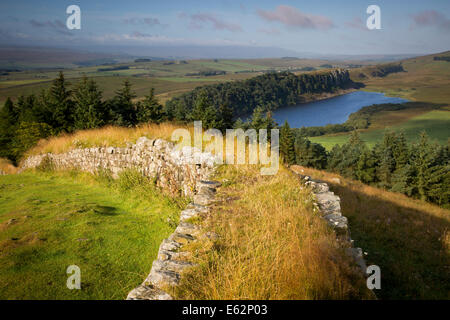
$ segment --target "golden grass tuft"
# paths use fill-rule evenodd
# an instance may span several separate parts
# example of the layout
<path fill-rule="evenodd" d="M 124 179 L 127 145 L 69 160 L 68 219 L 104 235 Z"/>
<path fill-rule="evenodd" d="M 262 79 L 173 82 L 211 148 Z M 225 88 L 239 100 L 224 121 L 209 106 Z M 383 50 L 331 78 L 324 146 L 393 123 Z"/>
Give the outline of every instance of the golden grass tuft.
<path fill-rule="evenodd" d="M 310 191 L 300 188 L 300 181 L 293 173 L 281 167 L 277 175 L 261 177 L 258 166 L 221 166 L 217 179 L 223 181 L 223 185 L 219 190 L 218 197 L 225 199 L 224 203 L 215 207 L 205 222 L 205 229 L 216 232 L 220 237 L 211 250 L 207 251 L 201 250 L 194 251 L 195 260 L 200 266 L 187 273 L 174 294 L 179 299 L 329 299 L 372 298 L 371 294 L 365 286 L 365 282 L 352 261 L 344 252 L 343 246 L 337 242 L 335 234 L 318 215 L 313 213 L 313 209 Z"/>
<path fill-rule="evenodd" d="M 0 158 L 0 172 L 4 174 L 14 174 L 17 172 L 18 168 L 13 165 L 12 162 L 7 159 L 3 158 Z"/>
<path fill-rule="evenodd" d="M 173 131 L 178 128 L 190 129 L 184 125 L 179 125 L 172 123 L 166 123 L 158 124 L 150 123 L 131 128 L 112 126 L 106 126 L 101 128 L 86 130 L 81 130 L 71 134 L 63 134 L 58 136 L 40 140 L 35 147 L 31 148 L 25 155 L 24 158 L 33 155 L 49 153 L 63 153 L 76 148 L 101 147 L 111 146 L 118 147 L 125 147 L 127 142 L 134 143 L 139 137 L 146 136 L 154 139 L 158 138 L 170 140 Z"/>

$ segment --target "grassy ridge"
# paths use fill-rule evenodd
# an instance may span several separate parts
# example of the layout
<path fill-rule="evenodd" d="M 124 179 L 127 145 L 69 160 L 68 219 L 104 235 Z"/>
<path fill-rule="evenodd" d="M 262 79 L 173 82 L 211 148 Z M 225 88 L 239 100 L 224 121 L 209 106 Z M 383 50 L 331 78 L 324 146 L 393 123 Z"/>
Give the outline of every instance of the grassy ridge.
<path fill-rule="evenodd" d="M 181 279 L 182 283 L 175 293 L 176 297 L 182 299 L 363 299 L 373 298 L 370 291 L 365 287 L 365 281 L 350 258 L 336 242 L 336 236 L 323 219 L 314 213 L 309 191 L 300 187 L 300 181 L 292 172 L 282 167 L 275 176 L 261 176 L 257 166 L 229 166 L 222 166 L 216 178 L 224 182 L 217 197 L 227 199 L 223 204 L 216 206 L 205 222 L 205 228 L 218 234 L 220 239 L 213 245 L 208 241 L 192 248 L 194 259 L 200 266 Z"/>
<path fill-rule="evenodd" d="M 338 175 L 312 169 L 296 166 L 295 170 L 299 170 L 306 174 L 329 183 L 333 191 L 340 196 L 342 211 L 349 220 L 349 227 L 356 246 L 362 247 L 368 254 L 365 258 L 368 264 L 378 265 L 381 269 L 381 290 L 376 291 L 377 297 L 384 299 L 450 299 L 450 273 L 448 269 L 450 262 L 450 211 L 428 203 L 412 199 L 400 194 L 389 192 L 365 185 L 359 182 L 345 179 Z M 337 177 L 341 183 L 335 182 Z"/>
<path fill-rule="evenodd" d="M 132 172 L 124 173 L 120 179 L 115 181 L 80 173 L 36 173 L 29 172 L 17 175 L 0 176 L 0 299 L 124 299 L 127 293 L 144 279 L 157 252 L 160 242 L 172 232 L 178 217 L 179 207 L 176 202 L 156 191 L 152 185 Z M 66 268 L 74 264 L 81 268 L 81 290 L 69 290 L 66 286 L 67 275 Z"/>
<path fill-rule="evenodd" d="M 384 77 L 373 77 L 363 80 L 365 86 L 364 90 L 383 92 L 390 96 L 396 96 L 415 101 L 450 104 L 450 90 L 446 89 L 450 87 L 450 63 L 443 61 L 438 61 L 434 60 L 434 56 L 450 56 L 450 51 L 440 54 L 438 54 L 408 59 L 401 62 L 405 72 L 394 73 Z M 355 69 L 351 70 L 352 79 L 359 82 L 358 75 L 366 69 Z"/>
<path fill-rule="evenodd" d="M 182 128 L 193 131 L 193 127 L 189 128 L 188 126 L 178 125 L 171 123 L 156 124 L 150 123 L 133 128 L 110 126 L 94 129 L 77 131 L 72 134 L 64 134 L 40 140 L 36 146 L 27 151 L 25 157 L 33 155 L 48 153 L 63 153 L 76 148 L 103 147 L 111 146 L 120 147 L 124 147 L 129 143 L 134 143 L 140 137 L 145 136 L 154 139 L 161 138 L 170 141 L 172 134 L 176 129 Z"/>

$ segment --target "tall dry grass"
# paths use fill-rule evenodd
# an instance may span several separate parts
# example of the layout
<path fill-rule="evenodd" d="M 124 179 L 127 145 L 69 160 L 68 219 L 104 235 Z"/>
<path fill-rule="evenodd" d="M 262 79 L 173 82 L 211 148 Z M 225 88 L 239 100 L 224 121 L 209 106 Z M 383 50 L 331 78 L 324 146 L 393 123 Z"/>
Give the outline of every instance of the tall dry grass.
<path fill-rule="evenodd" d="M 17 172 L 18 168 L 13 165 L 9 160 L 4 158 L 0 158 L 0 173 L 7 174 L 14 174 Z"/>
<path fill-rule="evenodd" d="M 174 294 L 180 299 L 328 299 L 371 298 L 362 276 L 358 272 L 350 258 L 345 254 L 342 245 L 337 243 L 335 234 L 318 215 L 314 214 L 310 192 L 301 188 L 297 176 L 282 167 L 276 176 L 261 176 L 257 166 L 221 166 L 217 179 L 224 181 L 217 197 L 225 199 L 224 203 L 214 208 L 212 213 L 205 222 L 205 228 L 219 234 L 219 240 L 211 246 L 211 250 L 204 250 L 207 244 L 202 244 L 190 249 L 196 254 L 194 259 L 200 266 L 188 272 Z"/>
<path fill-rule="evenodd" d="M 333 191 L 340 196 L 343 215 L 348 216 L 350 229 L 356 246 L 360 246 L 369 254 L 364 257 L 368 264 L 377 264 L 381 269 L 382 284 L 381 290 L 377 290 L 377 297 L 384 299 L 450 299 L 450 211 L 423 201 L 412 199 L 402 194 L 395 193 L 365 185 L 358 181 L 349 180 L 338 175 L 323 171 L 297 166 L 293 166 L 294 170 L 329 183 Z"/>
<path fill-rule="evenodd" d="M 118 147 L 124 147 L 128 143 L 134 143 L 139 137 L 146 136 L 153 139 L 160 138 L 170 140 L 173 131 L 178 128 L 184 128 L 192 131 L 189 127 L 172 123 L 166 123 L 158 124 L 150 123 L 141 125 L 137 127 L 129 128 L 124 127 L 108 126 L 100 128 L 87 130 L 81 130 L 71 134 L 65 134 L 40 140 L 37 145 L 29 150 L 24 157 L 38 154 L 51 153 L 63 153 L 76 148 L 101 147 L 111 146 Z"/>

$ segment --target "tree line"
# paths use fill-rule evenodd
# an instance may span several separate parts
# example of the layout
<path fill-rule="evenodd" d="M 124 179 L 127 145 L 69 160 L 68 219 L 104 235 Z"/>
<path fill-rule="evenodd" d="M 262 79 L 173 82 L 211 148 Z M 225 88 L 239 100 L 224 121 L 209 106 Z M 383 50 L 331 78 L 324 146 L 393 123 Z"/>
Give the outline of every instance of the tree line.
<path fill-rule="evenodd" d="M 130 82 L 125 81 L 122 88 L 118 89 L 112 99 L 103 99 L 102 92 L 94 80 L 84 77 L 77 83 L 73 89 L 69 89 L 69 84 L 61 71 L 48 90 L 44 90 L 38 95 L 21 96 L 14 102 L 8 98 L 0 112 L 0 157 L 4 157 L 17 162 L 26 150 L 33 146 L 39 139 L 65 132 L 69 133 L 77 130 L 97 128 L 105 125 L 132 126 L 146 121 L 160 122 L 167 118 L 162 107 L 155 97 L 153 88 L 149 90 L 149 94 L 141 101 L 137 102 L 132 101 L 136 96 L 132 90 Z"/>
<path fill-rule="evenodd" d="M 296 75 L 289 72 L 272 72 L 246 80 L 229 82 L 199 87 L 178 97 L 174 97 L 166 103 L 166 111 L 173 119 L 181 121 L 196 119 L 198 106 L 207 104 L 208 112 L 216 112 L 220 113 L 220 109 L 229 109 L 234 118 L 250 116 L 256 108 L 262 108 L 266 111 L 272 111 L 281 107 L 295 105 L 304 102 L 308 95 L 335 91 L 339 89 L 346 88 L 353 85 L 347 70 L 334 70 L 328 72 Z"/>
<path fill-rule="evenodd" d="M 416 143 L 408 144 L 403 133 L 386 132 L 381 142 L 370 148 L 361 140 L 357 131 L 353 131 L 348 142 L 342 145 L 335 145 L 329 153 L 322 145 L 311 142 L 298 131 L 290 129 L 287 122 L 281 127 L 280 136 L 280 152 L 286 164 L 297 164 L 337 173 L 347 178 L 358 180 L 366 184 L 383 188 L 390 191 L 402 193 L 408 196 L 437 204 L 444 207 L 450 207 L 450 170 L 449 145 L 444 146 L 431 142 L 425 132 L 421 133 Z"/>

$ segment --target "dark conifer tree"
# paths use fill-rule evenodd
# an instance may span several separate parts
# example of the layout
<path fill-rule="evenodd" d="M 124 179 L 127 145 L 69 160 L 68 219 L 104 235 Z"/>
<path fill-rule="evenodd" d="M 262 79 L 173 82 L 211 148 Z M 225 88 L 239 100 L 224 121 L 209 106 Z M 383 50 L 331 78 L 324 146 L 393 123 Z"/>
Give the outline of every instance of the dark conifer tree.
<path fill-rule="evenodd" d="M 111 115 L 113 123 L 117 125 L 124 126 L 131 126 L 136 124 L 136 108 L 133 99 L 136 98 L 136 94 L 132 91 L 132 87 L 131 83 L 127 80 L 125 80 L 122 88 L 116 91 L 116 95 L 110 103 L 111 107 Z"/>
<path fill-rule="evenodd" d="M 50 125 L 58 132 L 65 131 L 72 131 L 73 115 L 73 104 L 71 100 L 71 91 L 67 88 L 69 84 L 65 80 L 63 72 L 59 72 L 58 78 L 54 79 L 52 85 L 50 88 L 48 98 L 50 99 L 47 103 L 47 109 L 52 110 L 52 117 Z"/>
<path fill-rule="evenodd" d="M 137 111 L 137 120 L 139 123 L 146 122 L 154 122 L 159 123 L 163 120 L 164 116 L 163 106 L 159 103 L 154 94 L 154 88 L 151 88 L 149 95 L 147 95 L 143 101 L 138 103 L 136 107 Z"/>
<path fill-rule="evenodd" d="M 295 141 L 293 133 L 287 121 L 286 120 L 280 130 L 280 153 L 286 163 L 290 165 L 295 163 Z"/>
<path fill-rule="evenodd" d="M 98 127 L 104 124 L 104 105 L 102 99 L 102 93 L 99 89 L 95 81 L 84 76 L 74 91 L 74 129 L 89 129 Z"/>

